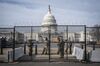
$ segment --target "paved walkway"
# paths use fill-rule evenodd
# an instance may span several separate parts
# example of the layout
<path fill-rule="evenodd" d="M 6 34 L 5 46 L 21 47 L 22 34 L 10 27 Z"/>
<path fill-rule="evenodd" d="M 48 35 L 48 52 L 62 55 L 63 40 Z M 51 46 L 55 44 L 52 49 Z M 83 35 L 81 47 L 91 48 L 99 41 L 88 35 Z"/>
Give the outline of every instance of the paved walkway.
<path fill-rule="evenodd" d="M 47 57 L 48 55 L 46 56 L 45 55 L 42 55 L 43 58 L 45 57 L 45 59 L 43 59 L 42 58 L 40 59 L 39 57 L 40 57 L 40 55 L 37 55 L 37 57 L 38 58 L 36 62 L 36 58 L 35 61 L 33 61 L 31 60 L 31 56 L 26 55 L 19 59 L 18 62 L 16 61 L 16 62 L 12 62 L 12 63 L 0 63 L 0 66 L 100 66 L 100 63 L 81 63 L 81 62 L 72 62 L 72 61 L 66 61 L 65 63 L 62 58 L 62 60 L 60 59 L 60 61 L 59 61 L 59 58 L 56 56 L 57 58 L 54 58 L 54 61 L 48 62 L 48 57 Z M 22 61 L 24 59 L 24 62 L 19 62 Z M 40 61 L 41 59 L 43 62 Z M 52 60 L 53 60 L 53 57 Z M 56 63 L 55 60 L 56 60 Z M 21 60 L 19 61 L 19 60 Z M 55 56 L 54 57 L 55 57 Z M 33 57 L 34 58 L 34 57 Z M 25 59 L 26 59 L 26 60 Z M 58 60 L 58 61 L 57 61 Z M 40 61 L 40 62 L 39 61 Z M 45 62 L 46 61 L 46 62 Z"/>
<path fill-rule="evenodd" d="M 25 55 L 21 57 L 16 61 L 19 62 L 31 62 L 29 61 L 38 62 L 49 62 L 49 55 L 35 55 L 31 56 L 27 55 Z M 63 61 L 61 62 L 67 61 L 66 56 L 65 54 L 64 58 L 60 58 L 60 56 L 58 55 L 51 55 L 50 57 L 50 61 L 55 62 Z M 75 61 L 79 61 L 77 60 L 76 59 L 76 58 L 72 56 L 73 57 L 70 56 L 68 60 L 70 59 Z"/>
<path fill-rule="evenodd" d="M 89 63 L 85 64 L 87 63 L 83 63 L 69 62 L 23 62 L 19 63 L 16 62 L 12 63 L 0 63 L 0 66 L 100 66 L 100 63 Z"/>

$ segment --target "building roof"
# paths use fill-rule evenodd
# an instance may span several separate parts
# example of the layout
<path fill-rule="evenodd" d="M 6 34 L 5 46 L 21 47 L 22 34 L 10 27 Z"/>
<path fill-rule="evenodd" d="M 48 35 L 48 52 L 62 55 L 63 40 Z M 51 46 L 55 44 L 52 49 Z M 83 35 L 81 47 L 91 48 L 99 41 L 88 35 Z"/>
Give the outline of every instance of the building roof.
<path fill-rule="evenodd" d="M 48 13 L 44 16 L 42 24 L 42 26 L 54 25 L 58 25 L 56 23 L 56 20 L 54 16 L 52 15 L 50 5 L 48 7 Z"/>

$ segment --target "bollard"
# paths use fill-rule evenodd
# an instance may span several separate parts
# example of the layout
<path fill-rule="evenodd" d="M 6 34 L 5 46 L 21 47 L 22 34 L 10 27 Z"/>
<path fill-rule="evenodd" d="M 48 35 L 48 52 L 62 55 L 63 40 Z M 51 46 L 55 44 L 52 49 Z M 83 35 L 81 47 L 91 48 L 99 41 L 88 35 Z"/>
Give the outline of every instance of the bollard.
<path fill-rule="evenodd" d="M 72 51 L 72 43 L 70 43 L 70 48 L 69 52 L 71 55 Z"/>
<path fill-rule="evenodd" d="M 0 49 L 0 54 L 3 54 L 3 36 L 0 40 L 0 46 L 1 44 Z"/>
<path fill-rule="evenodd" d="M 31 48 L 33 48 L 32 45 L 32 40 L 29 40 L 29 45 L 30 43 L 29 48 L 29 56 L 32 56 L 33 49 Z"/>
<path fill-rule="evenodd" d="M 9 50 L 8 52 L 8 63 L 9 61 Z"/>
<path fill-rule="evenodd" d="M 1 53 L 0 54 L 3 54 L 3 48 L 1 46 Z"/>
<path fill-rule="evenodd" d="M 26 54 L 26 43 L 25 41 L 24 48 L 24 54 Z"/>
<path fill-rule="evenodd" d="M 35 55 L 37 55 L 37 45 L 35 45 Z"/>
<path fill-rule="evenodd" d="M 95 46 L 96 42 L 93 42 L 93 50 L 95 50 Z"/>
<path fill-rule="evenodd" d="M 83 48 L 83 43 L 81 46 L 82 50 Z"/>

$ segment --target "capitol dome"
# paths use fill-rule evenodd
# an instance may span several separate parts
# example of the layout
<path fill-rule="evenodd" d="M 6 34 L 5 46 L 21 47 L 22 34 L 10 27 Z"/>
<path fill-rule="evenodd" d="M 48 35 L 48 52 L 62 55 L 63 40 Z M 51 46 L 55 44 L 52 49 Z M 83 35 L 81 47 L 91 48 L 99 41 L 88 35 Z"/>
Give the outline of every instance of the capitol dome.
<path fill-rule="evenodd" d="M 44 17 L 43 19 L 42 26 L 55 25 L 57 25 L 56 22 L 55 18 L 49 11 Z"/>
<path fill-rule="evenodd" d="M 43 26 L 41 30 L 43 32 L 45 32 L 49 30 L 48 26 L 52 26 L 50 28 L 51 32 L 55 33 L 57 30 L 57 26 L 55 17 L 53 16 L 51 12 L 50 6 L 49 4 L 48 13 L 44 16 L 43 20 L 42 25 Z"/>

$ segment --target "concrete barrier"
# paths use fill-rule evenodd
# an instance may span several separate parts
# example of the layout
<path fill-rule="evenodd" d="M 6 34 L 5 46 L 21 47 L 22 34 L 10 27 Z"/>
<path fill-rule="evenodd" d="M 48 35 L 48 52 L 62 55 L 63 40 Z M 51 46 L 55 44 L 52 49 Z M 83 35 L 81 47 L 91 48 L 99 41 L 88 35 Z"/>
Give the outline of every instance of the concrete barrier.
<path fill-rule="evenodd" d="M 98 48 L 94 50 L 89 54 L 91 54 L 90 57 L 90 61 L 93 62 L 100 62 L 100 48 Z"/>
<path fill-rule="evenodd" d="M 8 56 L 6 55 L 0 55 L 0 62 L 8 62 Z"/>
<path fill-rule="evenodd" d="M 76 58 L 76 59 L 81 60 L 84 58 L 84 49 L 82 49 L 78 47 L 74 46 L 73 52 L 72 55 L 73 56 L 77 57 Z"/>
<path fill-rule="evenodd" d="M 24 55 L 24 51 L 23 47 L 18 47 L 20 48 L 15 48 L 15 60 L 16 60 Z M 12 62 L 13 60 L 13 51 L 9 51 L 8 54 L 8 62 Z"/>

